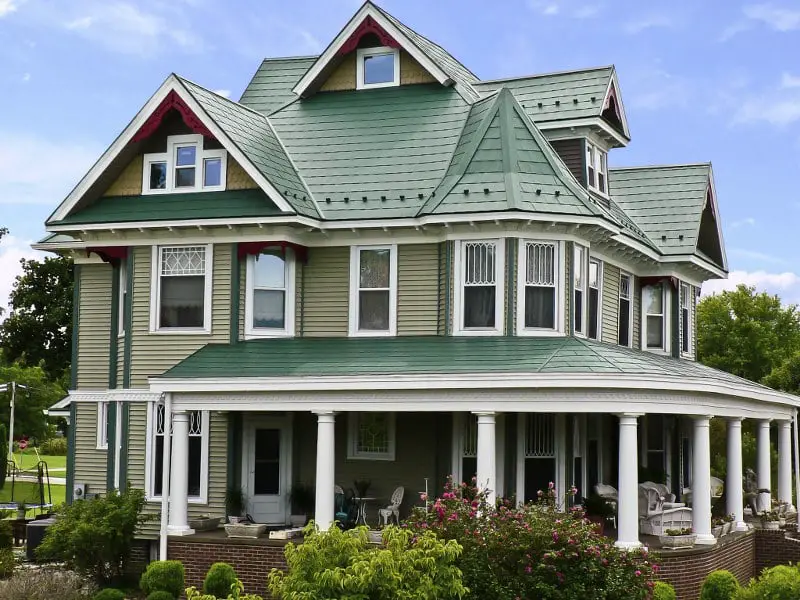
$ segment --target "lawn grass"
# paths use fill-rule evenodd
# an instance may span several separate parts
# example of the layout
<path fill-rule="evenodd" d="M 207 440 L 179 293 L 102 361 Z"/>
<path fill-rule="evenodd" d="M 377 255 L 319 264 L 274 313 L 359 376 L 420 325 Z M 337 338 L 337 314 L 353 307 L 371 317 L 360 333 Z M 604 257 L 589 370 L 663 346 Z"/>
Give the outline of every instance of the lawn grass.
<path fill-rule="evenodd" d="M 7 479 L 5 485 L 0 491 L 0 504 L 25 502 L 27 504 L 39 504 L 40 500 L 38 488 L 38 484 L 31 482 L 15 482 L 12 501 L 12 483 L 10 479 Z M 52 505 L 56 506 L 65 502 L 66 490 L 66 486 L 62 485 L 51 485 L 50 490 L 52 497 Z M 32 518 L 37 511 L 29 510 L 25 516 Z M 45 486 L 45 501 L 47 501 L 47 489 Z"/>
<path fill-rule="evenodd" d="M 34 449 L 26 449 L 26 451 L 14 453 L 14 460 L 18 467 L 23 470 L 35 470 L 39 460 L 45 461 L 52 476 L 57 476 L 64 477 L 66 472 L 66 456 L 55 456 L 39 455 L 38 459 Z"/>

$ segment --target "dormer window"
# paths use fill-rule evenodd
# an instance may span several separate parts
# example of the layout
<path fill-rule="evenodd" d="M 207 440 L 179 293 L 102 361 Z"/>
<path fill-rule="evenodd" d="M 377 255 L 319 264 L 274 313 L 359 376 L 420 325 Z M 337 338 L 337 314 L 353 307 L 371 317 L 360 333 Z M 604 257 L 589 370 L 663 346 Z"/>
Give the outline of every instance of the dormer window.
<path fill-rule="evenodd" d="M 400 82 L 399 77 L 400 68 L 399 61 L 399 50 L 387 47 L 357 49 L 357 89 L 363 89 L 398 86 Z"/>
<path fill-rule="evenodd" d="M 586 161 L 587 167 L 587 183 L 589 188 L 604 194 L 608 194 L 607 183 L 607 152 L 588 141 L 586 145 L 587 151 Z"/>
<path fill-rule="evenodd" d="M 144 155 L 144 162 L 142 194 L 181 192 L 217 191 L 225 189 L 225 179 L 227 152 L 223 149 L 203 149 L 203 135 L 181 135 L 169 137 L 167 141 L 167 151 L 163 153 Z"/>

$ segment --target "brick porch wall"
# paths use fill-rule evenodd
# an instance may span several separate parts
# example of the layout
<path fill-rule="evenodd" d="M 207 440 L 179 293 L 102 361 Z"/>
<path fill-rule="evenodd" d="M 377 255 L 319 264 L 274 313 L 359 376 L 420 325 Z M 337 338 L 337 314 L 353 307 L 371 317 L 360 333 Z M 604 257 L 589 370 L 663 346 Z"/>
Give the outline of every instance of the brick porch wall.
<path fill-rule="evenodd" d="M 800 540 L 795 537 L 787 537 L 783 531 L 778 531 L 758 530 L 758 535 L 756 536 L 755 563 L 757 573 L 760 573 L 763 569 L 781 564 L 796 563 L 800 562 Z"/>

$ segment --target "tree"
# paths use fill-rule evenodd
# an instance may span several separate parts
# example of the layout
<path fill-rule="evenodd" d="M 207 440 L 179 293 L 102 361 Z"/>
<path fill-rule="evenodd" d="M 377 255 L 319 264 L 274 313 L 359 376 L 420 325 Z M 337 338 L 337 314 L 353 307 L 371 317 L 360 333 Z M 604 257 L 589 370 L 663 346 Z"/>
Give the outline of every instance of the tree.
<path fill-rule="evenodd" d="M 24 435 L 42 441 L 46 439 L 48 434 L 48 425 L 44 410 L 64 397 L 66 393 L 62 386 L 50 380 L 42 368 L 38 366 L 28 367 L 18 364 L 4 364 L 0 354 L 0 384 L 7 383 L 13 381 L 29 389 L 17 389 L 15 405 L 15 438 L 19 438 Z M 9 391 L 5 393 L 0 393 L 0 421 L 7 426 L 10 420 Z M 4 455 L 0 460 L 5 460 Z"/>
<path fill-rule="evenodd" d="M 5 321 L 0 325 L 0 344 L 9 363 L 18 362 L 25 366 L 41 366 L 51 379 L 60 379 L 69 368 L 71 356 L 72 315 L 74 268 L 70 257 L 47 257 L 42 261 L 21 259 L 23 273 L 17 277 L 10 298 L 11 311 Z"/>
<path fill-rule="evenodd" d="M 772 296 L 765 292 L 757 293 L 754 287 L 740 285 L 734 290 L 703 298 L 697 305 L 698 360 L 704 364 L 759 383 L 788 358 L 800 350 L 800 314 L 794 305 L 783 307 L 778 296 Z"/>

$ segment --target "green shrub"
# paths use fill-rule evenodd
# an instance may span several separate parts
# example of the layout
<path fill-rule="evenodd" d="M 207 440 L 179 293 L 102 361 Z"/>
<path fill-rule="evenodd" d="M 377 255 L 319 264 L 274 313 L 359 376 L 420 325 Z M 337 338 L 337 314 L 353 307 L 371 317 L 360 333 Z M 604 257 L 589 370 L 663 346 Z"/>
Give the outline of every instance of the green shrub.
<path fill-rule="evenodd" d="M 10 522 L 6 520 L 0 520 L 0 550 L 5 549 L 13 549 L 13 530 L 12 526 Z"/>
<path fill-rule="evenodd" d="M 53 437 L 40 444 L 39 450 L 42 455 L 51 456 L 67 456 L 67 437 Z"/>
<path fill-rule="evenodd" d="M 758 579 L 752 580 L 746 588 L 741 588 L 735 600 L 795 600 L 800 597 L 800 570 L 797 565 L 793 566 L 780 565 L 763 571 Z"/>
<path fill-rule="evenodd" d="M 4 548 L 0 550 L 0 579 L 7 579 L 13 575 L 16 563 L 12 548 Z"/>
<path fill-rule="evenodd" d="M 236 585 L 237 576 L 233 568 L 226 563 L 219 562 L 212 565 L 207 574 L 203 586 L 203 592 L 219 598 L 225 598 L 232 590 L 232 586 Z"/>
<path fill-rule="evenodd" d="M 668 583 L 662 581 L 658 581 L 654 583 L 652 600 L 676 600 L 677 597 L 674 588 Z"/>
<path fill-rule="evenodd" d="M 323 598 L 330 600 L 349 598 L 369 598 L 373 600 L 393 600 L 397 598 L 411 598 L 423 600 L 445 600 L 463 597 L 467 591 L 462 583 L 461 574 L 455 563 L 462 550 L 457 542 L 439 540 L 433 532 L 416 533 L 393 526 L 386 528 L 383 533 L 384 547 L 370 546 L 367 526 L 344 532 L 335 527 L 326 532 L 318 532 L 312 522 L 304 530 L 305 539 L 301 545 L 288 544 L 284 550 L 289 572 L 272 569 L 268 579 L 268 586 L 273 598 Z"/>
<path fill-rule="evenodd" d="M 544 598 L 548 600 L 570 600 L 580 598 L 611 600 L 646 600 L 651 594 L 653 568 L 645 551 L 638 550 L 626 551 L 615 547 L 613 541 L 598 534 L 594 525 L 578 510 L 561 511 L 558 506 L 561 502 L 552 483 L 549 489 L 540 493 L 541 501 L 520 506 L 508 500 L 490 506 L 485 495 L 470 485 L 454 486 L 449 481 L 442 496 L 434 501 L 431 511 L 415 510 L 405 524 L 415 533 L 432 531 L 445 539 L 457 541 L 464 549 L 456 564 L 461 569 L 469 600 L 531 598 Z"/>
<path fill-rule="evenodd" d="M 43 542 L 36 550 L 39 559 L 63 562 L 80 574 L 90 577 L 100 584 L 122 579 L 127 570 L 135 533 L 147 519 L 142 513 L 144 494 L 142 490 L 130 489 L 120 494 L 111 490 L 105 497 L 79 501 L 61 507 L 57 510 L 59 518 L 47 530 Z"/>
<path fill-rule="evenodd" d="M 263 600 L 260 596 L 253 594 L 244 594 L 244 587 L 240 580 L 236 579 L 234 583 L 234 586 L 227 595 L 220 597 L 220 600 Z M 219 600 L 216 596 L 199 592 L 195 587 L 191 587 L 185 590 L 187 600 Z"/>
<path fill-rule="evenodd" d="M 125 600 L 126 596 L 121 590 L 113 588 L 106 588 L 94 595 L 93 600 Z"/>
<path fill-rule="evenodd" d="M 735 598 L 740 586 L 737 579 L 730 571 L 724 570 L 718 570 L 710 573 L 706 578 L 702 586 L 699 600 L 731 600 Z"/>
<path fill-rule="evenodd" d="M 180 596 L 184 589 L 185 571 L 181 562 L 168 560 L 151 562 L 141 577 L 140 582 L 140 587 L 145 594 L 150 594 L 157 591 L 161 591 L 168 592 L 174 598 Z"/>
<path fill-rule="evenodd" d="M 171 593 L 164 591 L 156 591 L 149 594 L 146 598 L 146 600 L 175 600 L 175 597 Z"/>

